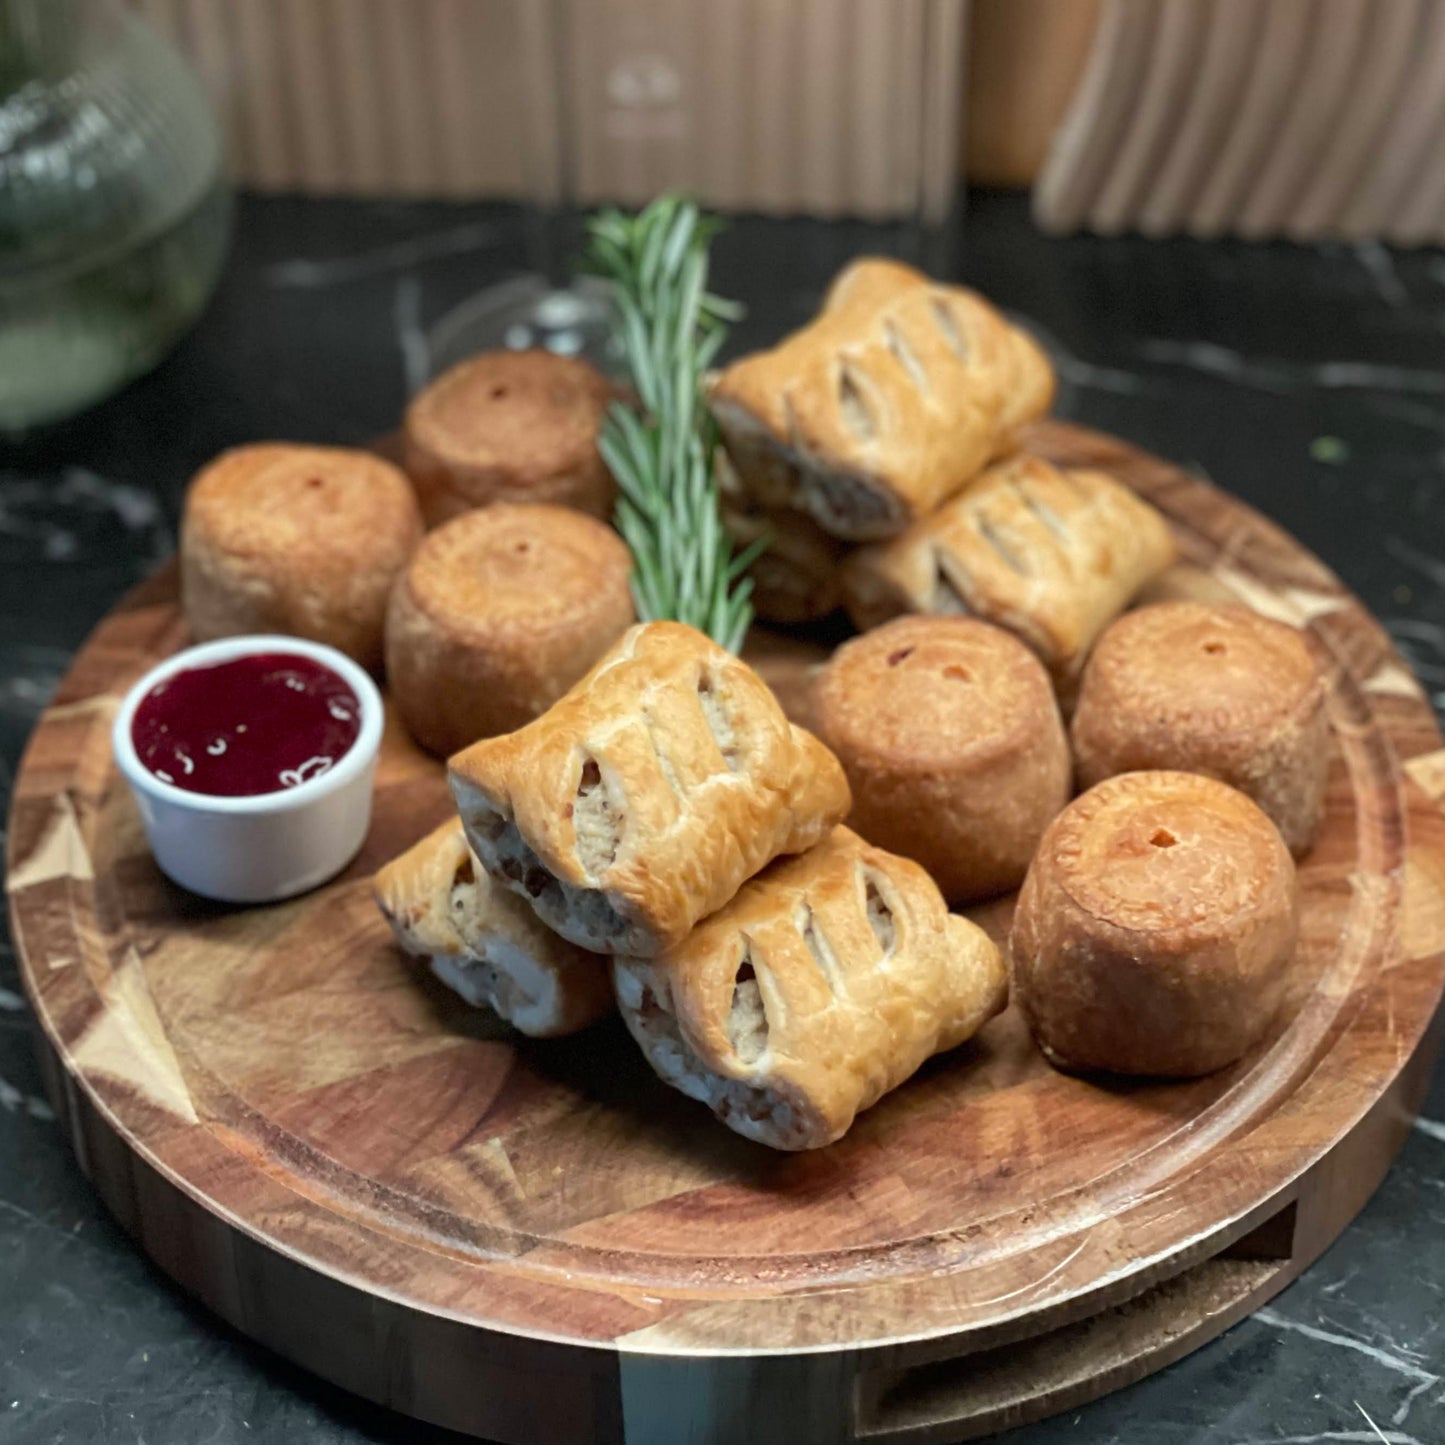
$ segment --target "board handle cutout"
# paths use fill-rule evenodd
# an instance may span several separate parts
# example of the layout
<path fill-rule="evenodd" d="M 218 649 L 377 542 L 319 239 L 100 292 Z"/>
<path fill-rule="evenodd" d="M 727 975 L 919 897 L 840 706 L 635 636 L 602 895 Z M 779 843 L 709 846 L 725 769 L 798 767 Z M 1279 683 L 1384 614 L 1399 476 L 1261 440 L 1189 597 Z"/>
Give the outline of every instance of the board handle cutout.
<path fill-rule="evenodd" d="M 1042 1335 L 953 1358 L 900 1369 L 877 1370 L 858 1377 L 853 1438 L 860 1441 L 925 1442 L 977 1439 L 1065 1410 L 1146 1376 L 1241 1319 L 1290 1280 L 1297 1216 L 1294 1200 L 1221 1251 L 1125 1302 Z"/>

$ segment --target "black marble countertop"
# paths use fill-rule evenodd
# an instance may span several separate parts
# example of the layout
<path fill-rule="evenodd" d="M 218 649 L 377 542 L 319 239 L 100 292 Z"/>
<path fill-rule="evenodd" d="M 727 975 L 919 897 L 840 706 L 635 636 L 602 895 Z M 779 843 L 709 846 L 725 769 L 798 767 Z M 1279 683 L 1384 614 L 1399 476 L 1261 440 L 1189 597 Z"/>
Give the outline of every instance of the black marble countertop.
<path fill-rule="evenodd" d="M 1059 411 L 1176 459 L 1249 500 L 1323 557 L 1388 626 L 1439 707 L 1445 704 L 1445 255 L 1398 252 L 1373 244 L 1303 247 L 1038 237 L 1018 197 L 975 196 L 958 245 L 957 274 L 1039 325 L 1062 373 Z M 28 731 L 76 647 L 119 595 L 172 551 L 181 490 L 191 472 L 224 446 L 265 437 L 361 444 L 395 425 L 410 383 L 425 374 L 427 325 L 478 287 L 527 264 L 527 233 L 515 214 L 482 207 L 245 200 L 223 286 L 199 327 L 156 373 L 84 417 L 0 449 L 0 797 L 6 795 Z M 112 1445 L 272 1445 L 453 1440 L 314 1381 L 237 1336 L 171 1287 L 105 1214 L 53 1129 L 30 1048 L 28 1017 L 9 940 L 0 940 L 0 1440 L 9 1445 L 94 1441 Z M 1423 1117 L 1382 1188 L 1338 1244 L 1270 1306 L 1169 1370 L 1092 1406 L 1011 1434 L 1010 1445 L 1308 1445 L 1342 1442 L 1430 1445 L 1445 1437 L 1445 1074 L 1439 1074 Z M 715 286 L 751 306 L 738 344 L 761 343 L 802 319 L 856 235 L 836 227 L 742 222 L 716 244 Z"/>

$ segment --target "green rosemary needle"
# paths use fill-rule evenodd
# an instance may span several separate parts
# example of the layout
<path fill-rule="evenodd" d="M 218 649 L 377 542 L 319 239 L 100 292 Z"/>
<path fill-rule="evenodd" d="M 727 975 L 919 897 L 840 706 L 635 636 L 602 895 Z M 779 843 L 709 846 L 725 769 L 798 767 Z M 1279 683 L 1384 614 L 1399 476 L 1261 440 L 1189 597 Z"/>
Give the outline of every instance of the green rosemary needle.
<path fill-rule="evenodd" d="M 672 619 L 693 625 L 733 652 L 739 651 L 752 618 L 751 581 L 744 574 L 766 543 L 759 543 L 736 555 L 723 523 L 713 467 L 719 434 L 703 395 L 703 380 L 741 308 L 707 292 L 708 246 L 720 223 L 701 214 L 693 203 L 668 194 L 633 216 L 609 208 L 589 218 L 588 267 L 612 282 L 621 348 L 642 410 L 614 402 L 605 421 L 598 445 L 620 489 L 614 521 L 633 554 L 632 592 L 640 619 Z"/>

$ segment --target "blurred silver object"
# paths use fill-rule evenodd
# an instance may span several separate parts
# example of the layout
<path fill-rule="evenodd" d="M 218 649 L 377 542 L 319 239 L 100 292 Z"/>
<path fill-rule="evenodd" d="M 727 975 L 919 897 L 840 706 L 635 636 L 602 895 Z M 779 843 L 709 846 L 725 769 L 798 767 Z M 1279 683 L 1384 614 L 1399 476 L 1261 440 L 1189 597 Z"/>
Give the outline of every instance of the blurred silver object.
<path fill-rule="evenodd" d="M 0 0 L 0 429 L 14 431 L 74 414 L 154 366 L 196 318 L 214 286 L 223 259 L 230 212 L 219 128 L 198 83 L 178 54 L 136 15 L 113 0 Z"/>

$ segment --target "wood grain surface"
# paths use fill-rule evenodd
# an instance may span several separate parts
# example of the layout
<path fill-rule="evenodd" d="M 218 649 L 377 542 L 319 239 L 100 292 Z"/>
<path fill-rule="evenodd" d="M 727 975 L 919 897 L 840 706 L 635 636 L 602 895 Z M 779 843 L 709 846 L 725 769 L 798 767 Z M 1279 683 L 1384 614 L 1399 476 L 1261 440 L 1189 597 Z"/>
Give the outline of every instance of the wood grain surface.
<path fill-rule="evenodd" d="M 1258 515 L 1192 476 L 1099 434 L 1049 423 L 1034 442 L 1055 459 L 1108 466 L 1164 509 L 1185 556 L 1159 589 L 1168 596 L 1231 597 L 1309 628 L 1333 660 L 1333 749 L 1325 834 L 1301 869 L 1305 919 L 1287 1007 L 1276 1031 L 1240 1065 L 1198 1082 L 1103 1084 L 1055 1073 L 1039 1057 L 1014 1009 L 868 1113 L 839 1145 L 803 1156 L 780 1156 L 736 1137 L 654 1078 L 614 1020 L 576 1039 L 530 1043 L 466 1007 L 395 950 L 369 896 L 369 874 L 449 811 L 441 770 L 389 723 L 369 840 L 350 870 L 326 888 L 279 906 L 239 910 L 198 902 L 158 874 L 110 754 L 107 728 L 118 698 L 146 667 L 186 642 L 171 571 L 135 591 L 91 637 L 38 726 L 16 784 L 8 841 L 11 914 L 60 1124 L 105 1201 L 165 1270 L 238 1328 L 312 1369 L 391 1407 L 497 1440 L 523 1442 L 943 1441 L 975 1436 L 1076 1404 L 1177 1358 L 1269 1297 L 1332 1241 L 1375 1188 L 1408 1128 L 1434 1057 L 1445 962 L 1445 749 L 1428 703 L 1383 632 L 1322 565 Z M 761 637 L 755 655 L 796 713 L 805 715 L 812 644 Z M 1010 899 L 974 911 L 996 935 L 1007 925 Z"/>

